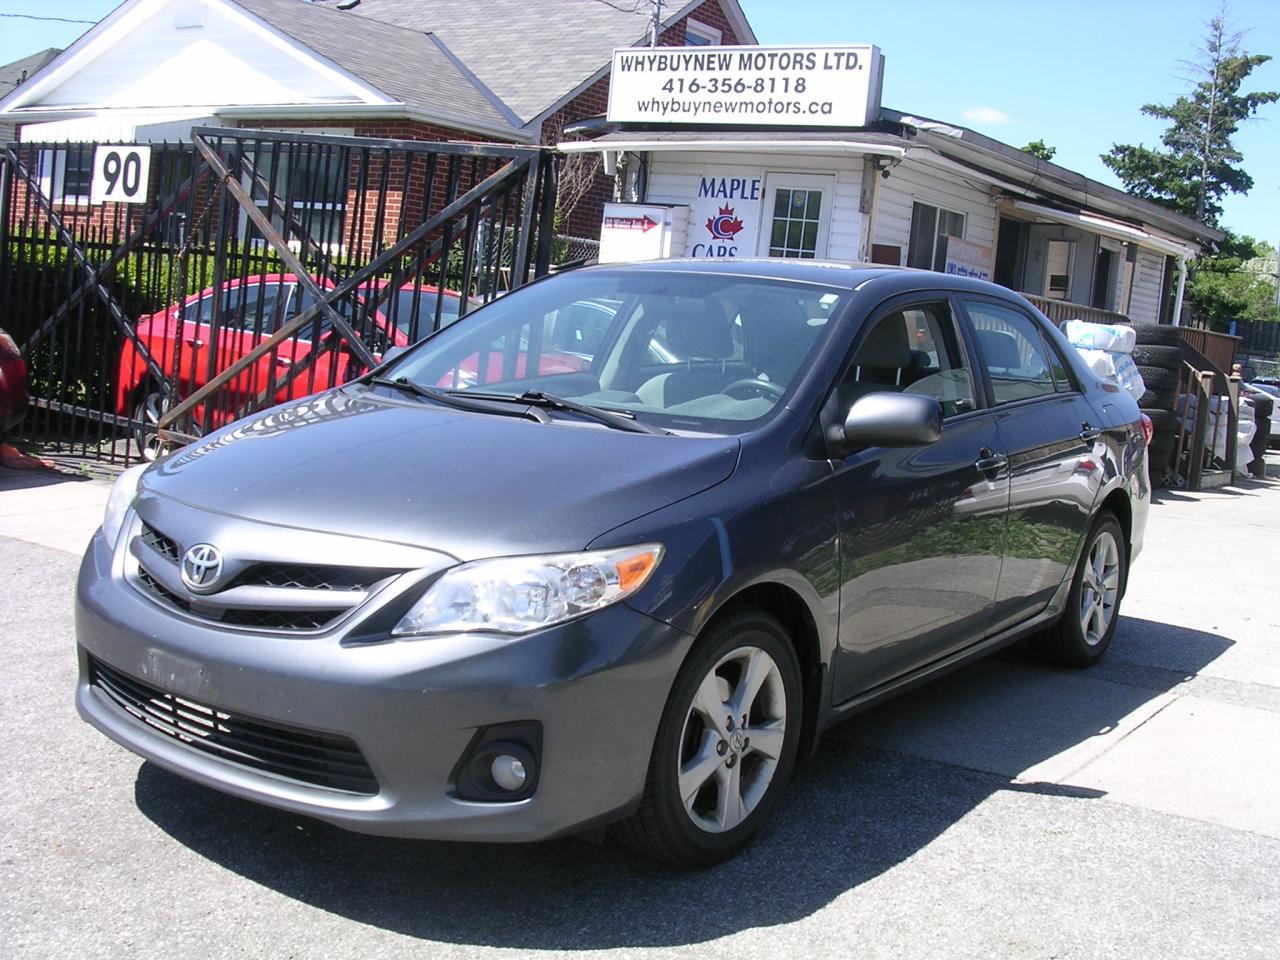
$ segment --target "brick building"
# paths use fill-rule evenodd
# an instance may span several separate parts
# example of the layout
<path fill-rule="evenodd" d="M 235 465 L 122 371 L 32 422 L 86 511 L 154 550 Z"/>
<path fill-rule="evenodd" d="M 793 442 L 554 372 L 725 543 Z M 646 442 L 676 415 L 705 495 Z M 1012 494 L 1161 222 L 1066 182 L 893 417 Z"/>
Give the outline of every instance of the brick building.
<path fill-rule="evenodd" d="M 14 125 L 23 141 L 46 143 L 140 142 L 181 139 L 202 125 L 433 141 L 463 140 L 539 144 L 556 144 L 568 122 L 605 112 L 612 49 L 648 43 L 651 4 L 637 3 L 634 10 L 596 0 L 486 0 L 317 0 L 128 0 L 0 102 L 0 122 Z M 694 0 L 666 4 L 659 42 L 666 45 L 755 44 L 755 38 L 737 0 Z M 68 147 L 40 160 L 46 193 L 68 207 L 86 206 L 92 151 Z M 579 200 L 561 229 L 579 236 L 597 235 L 602 204 L 611 197 L 612 181 L 589 169 L 576 171 Z M 345 209 L 349 184 L 302 168 L 285 174 L 314 184 L 314 204 Z"/>

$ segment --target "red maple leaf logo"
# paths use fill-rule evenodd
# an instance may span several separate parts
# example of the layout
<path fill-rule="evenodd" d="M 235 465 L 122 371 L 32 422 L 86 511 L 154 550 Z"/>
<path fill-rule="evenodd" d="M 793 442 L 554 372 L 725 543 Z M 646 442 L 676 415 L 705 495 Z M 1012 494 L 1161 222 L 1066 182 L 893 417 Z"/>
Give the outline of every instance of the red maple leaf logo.
<path fill-rule="evenodd" d="M 734 215 L 734 208 L 728 206 L 719 209 L 719 214 L 706 220 L 706 227 L 713 238 L 732 240 L 744 227 L 743 222 Z"/>

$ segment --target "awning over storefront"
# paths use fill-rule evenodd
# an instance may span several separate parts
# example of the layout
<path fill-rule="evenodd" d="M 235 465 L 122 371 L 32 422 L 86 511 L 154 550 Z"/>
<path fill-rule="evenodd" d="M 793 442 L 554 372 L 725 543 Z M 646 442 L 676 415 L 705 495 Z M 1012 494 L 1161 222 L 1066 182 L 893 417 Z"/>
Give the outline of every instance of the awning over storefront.
<path fill-rule="evenodd" d="M 124 143 L 189 140 L 192 128 L 198 126 L 218 125 L 216 118 L 206 112 L 190 114 L 143 114 L 82 117 L 24 125 L 19 132 L 22 142 L 41 143 L 67 142 L 83 143 L 120 142 Z"/>
<path fill-rule="evenodd" d="M 1132 243 L 1180 258 L 1192 258 L 1198 254 L 1200 248 L 1177 242 L 1171 239 L 1153 234 L 1137 226 L 1085 211 L 1074 212 L 1045 206 L 1021 200 L 1013 200 L 1009 203 L 1013 209 L 1044 219 L 1071 226 L 1079 227 L 1093 233 Z"/>
<path fill-rule="evenodd" d="M 803 153 L 811 155 L 863 155 L 903 158 L 909 153 L 909 141 L 904 137 L 872 131 L 806 131 L 763 129 L 741 131 L 696 129 L 676 130 L 618 130 L 591 140 L 558 142 L 557 149 L 567 153 L 614 151 L 645 152 L 695 151 L 700 152 Z"/>

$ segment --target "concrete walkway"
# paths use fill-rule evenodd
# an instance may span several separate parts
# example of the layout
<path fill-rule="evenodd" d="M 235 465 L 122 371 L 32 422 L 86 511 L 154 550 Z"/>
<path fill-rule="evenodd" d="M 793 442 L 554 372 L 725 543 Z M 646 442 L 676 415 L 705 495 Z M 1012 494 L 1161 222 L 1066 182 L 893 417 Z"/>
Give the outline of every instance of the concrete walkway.
<path fill-rule="evenodd" d="M 12 470 L 0 467 L 0 535 L 80 555 L 99 525 L 111 486 L 111 481 L 41 470 Z"/>

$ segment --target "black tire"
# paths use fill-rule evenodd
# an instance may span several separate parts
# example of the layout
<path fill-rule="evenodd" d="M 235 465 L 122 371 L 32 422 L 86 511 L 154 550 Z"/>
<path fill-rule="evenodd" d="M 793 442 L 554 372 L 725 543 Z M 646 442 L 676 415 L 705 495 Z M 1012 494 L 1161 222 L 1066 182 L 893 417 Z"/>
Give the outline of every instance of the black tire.
<path fill-rule="evenodd" d="M 1176 389 L 1180 376 L 1180 371 L 1142 365 L 1138 365 L 1137 369 L 1140 374 L 1147 389 L 1151 391 L 1167 391 Z"/>
<path fill-rule="evenodd" d="M 712 624 L 698 641 L 679 671 L 662 716 L 651 755 L 643 799 L 637 812 L 612 827 L 614 837 L 638 852 L 681 867 L 705 867 L 730 858 L 752 841 L 779 797 L 794 765 L 801 728 L 803 687 L 796 652 L 784 628 L 775 618 L 754 608 L 743 608 Z M 696 824 L 679 793 L 680 760 L 695 735 L 718 737 L 710 727 L 690 731 L 696 711 L 694 701 L 703 683 L 726 656 L 747 646 L 767 653 L 776 667 L 785 700 L 781 713 L 785 721 L 776 766 L 754 806 L 734 828 L 712 833 Z M 746 775 L 753 753 L 735 743 L 732 748 L 723 740 L 725 767 L 739 766 L 738 776 Z M 723 789 L 712 782 L 721 771 L 718 767 L 702 786 Z M 737 733 L 750 734 L 755 714 L 750 724 L 738 726 Z M 776 709 L 776 685 L 761 693 L 771 695 Z"/>
<path fill-rule="evenodd" d="M 1101 658 L 1112 640 L 1119 618 L 1121 602 L 1127 581 L 1127 550 L 1122 529 L 1114 514 L 1107 511 L 1099 514 L 1090 528 L 1075 572 L 1064 612 L 1057 623 L 1031 639 L 1031 647 L 1034 653 L 1046 660 L 1063 666 L 1080 667 L 1090 666 Z M 1097 545 L 1104 535 L 1109 536 L 1116 551 L 1117 566 L 1113 602 L 1105 628 L 1092 640 L 1086 635 L 1080 611 L 1085 590 L 1085 574 Z"/>
<path fill-rule="evenodd" d="M 1132 358 L 1139 367 L 1156 367 L 1168 370 L 1180 370 L 1183 361 L 1180 347 L 1173 345 L 1137 345 L 1132 352 Z"/>
<path fill-rule="evenodd" d="M 1150 445 L 1148 449 L 1148 467 L 1149 477 L 1153 480 L 1160 477 L 1169 466 L 1176 445 L 1176 441 Z"/>
<path fill-rule="evenodd" d="M 1178 344 L 1181 338 L 1177 328 L 1168 325 L 1147 323 L 1135 323 L 1131 325 L 1135 332 L 1137 343 L 1143 345 L 1155 345 L 1174 346 Z"/>
<path fill-rule="evenodd" d="M 1160 412 L 1171 412 L 1175 410 L 1176 406 L 1177 393 L 1176 389 L 1155 391 L 1148 388 L 1139 399 L 1143 410 L 1149 412 L 1153 410 Z"/>
<path fill-rule="evenodd" d="M 1162 437 L 1169 436 L 1176 437 L 1179 422 L 1179 418 L 1172 410 L 1159 408 L 1146 407 L 1144 396 L 1141 412 L 1149 417 L 1152 422 L 1154 432 L 1153 445 L 1159 442 Z"/>

